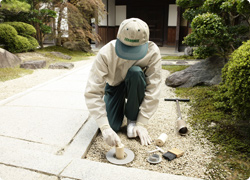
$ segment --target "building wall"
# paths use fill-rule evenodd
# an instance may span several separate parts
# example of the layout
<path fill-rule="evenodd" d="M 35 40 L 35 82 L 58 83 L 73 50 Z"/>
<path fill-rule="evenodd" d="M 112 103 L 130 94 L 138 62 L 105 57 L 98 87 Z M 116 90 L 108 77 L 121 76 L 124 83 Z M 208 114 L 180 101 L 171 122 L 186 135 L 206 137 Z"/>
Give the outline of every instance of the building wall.
<path fill-rule="evenodd" d="M 119 26 L 123 20 L 125 20 L 127 16 L 127 11 L 126 13 L 127 9 L 126 5 L 116 5 L 116 16 L 115 14 L 116 20 L 116 26 Z"/>
<path fill-rule="evenodd" d="M 116 35 L 121 21 L 122 22 L 125 18 L 126 20 L 126 6 L 116 6 L 115 1 L 116 0 L 103 0 L 103 2 L 105 5 L 107 13 L 103 19 L 100 22 L 98 26 L 98 33 L 100 36 L 102 40 L 101 41 L 98 45 L 98 46 L 102 46 L 110 41 L 114 39 L 116 39 Z"/>
<path fill-rule="evenodd" d="M 120 24 L 124 19 L 132 17 L 137 17 L 147 22 L 150 28 L 150 40 L 154 41 L 157 45 L 162 46 L 173 46 L 176 44 L 177 10 L 177 5 L 175 4 L 175 0 L 156 0 L 158 1 L 150 0 L 103 0 L 107 11 L 107 15 L 101 22 L 98 27 L 98 34 L 101 36 L 102 40 L 99 44 L 101 46 L 116 38 L 116 35 Z M 184 36 L 188 33 L 187 24 L 188 23 L 181 19 L 180 29 L 179 27 L 180 37 L 180 42 L 182 41 Z"/>
<path fill-rule="evenodd" d="M 176 27 L 177 23 L 177 5 L 175 4 L 169 4 L 169 8 L 168 19 L 168 26 Z"/>

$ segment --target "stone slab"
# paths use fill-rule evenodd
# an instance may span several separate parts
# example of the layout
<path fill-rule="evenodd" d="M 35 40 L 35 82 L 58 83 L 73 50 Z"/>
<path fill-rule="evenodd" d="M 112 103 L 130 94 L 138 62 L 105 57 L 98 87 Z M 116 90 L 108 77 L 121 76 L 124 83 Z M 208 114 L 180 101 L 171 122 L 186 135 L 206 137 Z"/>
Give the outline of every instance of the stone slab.
<path fill-rule="evenodd" d="M 71 60 L 73 58 L 71 56 L 64 54 L 60 52 L 57 52 L 53 51 L 49 53 L 57 57 L 68 60 Z"/>
<path fill-rule="evenodd" d="M 48 68 L 51 69 L 71 69 L 75 66 L 74 65 L 73 63 L 65 63 L 61 62 L 60 64 L 60 62 L 58 63 L 50 64 Z"/>
<path fill-rule="evenodd" d="M 73 141 L 66 150 L 63 155 L 66 156 L 68 156 L 74 158 L 80 158 L 78 159 L 85 157 L 88 151 L 93 140 L 97 134 L 98 130 L 98 127 L 96 121 L 93 119 L 89 118 L 85 124 L 83 126 L 75 137 Z"/>
<path fill-rule="evenodd" d="M 58 178 L 57 176 L 49 175 L 44 174 L 33 171 L 27 170 L 26 169 L 9 166 L 4 165 L 0 164 L 0 180 L 58 180 Z"/>
<path fill-rule="evenodd" d="M 199 60 L 163 60 L 162 63 L 162 65 L 184 65 L 188 66 L 193 65 L 201 61 Z"/>
<path fill-rule="evenodd" d="M 88 116 L 88 112 L 83 110 L 63 109 L 50 108 L 32 107 L 18 107 L 4 106 L 0 108 L 1 119 L 0 117 L 0 135 L 21 139 L 29 141 L 51 145 L 59 146 L 61 147 L 67 145 L 75 135 L 79 129 L 84 123 Z"/>
<path fill-rule="evenodd" d="M 45 144 L 38 143 L 25 140 L 15 138 L 0 136 L 0 149 L 4 148 L 9 149 L 16 149 L 14 148 L 21 149 L 26 149 L 35 151 L 39 151 L 48 153 L 52 154 L 56 154 L 61 148 L 60 146 L 56 146 Z"/>
<path fill-rule="evenodd" d="M 72 74 L 70 74 L 64 77 L 65 80 L 69 80 L 74 81 L 74 80 L 87 81 L 90 70 L 92 66 L 92 62 L 91 64 L 89 64 L 85 66 L 84 67 L 84 68 L 79 69 Z"/>
<path fill-rule="evenodd" d="M 80 68 L 73 74 L 77 74 L 75 75 L 79 74 L 86 75 L 87 74 L 88 75 L 92 67 L 93 63 L 89 63 L 87 64 L 81 68 Z"/>
<path fill-rule="evenodd" d="M 92 64 L 93 63 L 89 64 L 88 64 L 85 66 L 78 68 L 77 69 L 64 74 L 63 75 L 50 80 L 44 83 L 38 85 L 26 90 L 26 91 L 21 92 L 6 99 L 0 101 L 0 106 L 5 104 L 18 98 L 29 93 L 38 89 L 46 85 L 55 83 L 55 82 L 64 78 L 67 83 L 67 80 L 74 81 L 82 81 L 79 83 L 86 82 L 87 80 L 88 74 Z"/>
<path fill-rule="evenodd" d="M 26 61 L 20 64 L 20 68 L 31 69 L 40 69 L 45 67 L 46 65 L 46 61 L 44 60 L 33 60 L 35 61 L 31 60 L 33 61 Z"/>
<path fill-rule="evenodd" d="M 70 75 L 69 75 L 65 77 L 64 76 L 64 80 L 69 81 L 78 81 L 87 82 L 88 74 L 83 74 L 85 75 L 81 74 L 76 75 L 78 74 L 76 74 L 72 75 L 74 74 Z M 86 76 L 83 80 L 83 77 L 82 76 Z"/>
<path fill-rule="evenodd" d="M 58 156 L 40 152 L 21 149 L 17 149 L 17 148 L 11 150 L 9 149 L 2 148 L 1 151 L 0 156 L 0 160 L 1 164 L 7 165 L 10 166 L 14 166 L 18 168 L 21 168 L 42 173 L 46 173 L 52 175 L 59 176 L 59 175 L 69 164 L 73 160 L 62 156 Z"/>
<path fill-rule="evenodd" d="M 168 180 L 199 180 L 196 178 L 188 177 L 176 175 L 161 173 L 151 171 L 132 168 L 128 168 L 123 166 L 117 166 L 105 163 L 103 163 L 91 161 L 84 159 L 78 160 L 80 159 L 74 159 L 70 164 L 62 173 L 61 176 L 64 177 L 80 179 L 84 179 L 93 180 L 99 179 L 118 180 L 116 179 L 122 180 L 126 180 L 130 179 L 135 180 L 157 180 L 161 179 Z"/>
<path fill-rule="evenodd" d="M 39 88 L 38 90 L 41 91 L 51 91 L 72 92 L 78 92 L 82 93 L 82 97 L 83 96 L 86 86 L 86 81 L 72 80 L 71 81 L 69 80 L 61 79 L 57 81 L 56 82 L 45 85 L 44 86 Z"/>
<path fill-rule="evenodd" d="M 80 92 L 72 92 L 46 91 L 40 91 L 37 90 L 30 92 L 18 98 L 13 100 L 5 105 L 8 106 L 12 106 L 33 107 L 38 107 L 57 108 L 72 109 L 87 110 L 87 105 L 86 107 L 85 101 L 84 94 Z"/>

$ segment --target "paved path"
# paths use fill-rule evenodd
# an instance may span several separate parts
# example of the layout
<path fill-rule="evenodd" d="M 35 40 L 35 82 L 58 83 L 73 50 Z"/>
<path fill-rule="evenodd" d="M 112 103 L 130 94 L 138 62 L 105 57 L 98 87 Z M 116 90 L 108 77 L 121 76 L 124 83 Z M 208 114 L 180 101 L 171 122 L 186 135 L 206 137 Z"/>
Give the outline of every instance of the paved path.
<path fill-rule="evenodd" d="M 83 158 L 86 154 L 92 140 L 98 131 L 97 125 L 94 120 L 88 119 L 88 112 L 83 95 L 89 71 L 92 64 L 90 63 L 82 67 L 72 71 L 64 75 L 37 86 L 26 91 L 1 101 L 0 102 L 0 180 L 73 180 L 77 179 L 96 180 L 100 179 L 109 180 L 141 179 L 145 180 L 150 179 L 189 180 L 194 178 L 160 173 L 113 165 L 90 161 Z"/>
<path fill-rule="evenodd" d="M 188 66 L 196 64 L 196 63 L 202 61 L 200 60 L 162 60 L 162 65 L 171 65 L 169 66 L 174 65 L 183 65 Z"/>

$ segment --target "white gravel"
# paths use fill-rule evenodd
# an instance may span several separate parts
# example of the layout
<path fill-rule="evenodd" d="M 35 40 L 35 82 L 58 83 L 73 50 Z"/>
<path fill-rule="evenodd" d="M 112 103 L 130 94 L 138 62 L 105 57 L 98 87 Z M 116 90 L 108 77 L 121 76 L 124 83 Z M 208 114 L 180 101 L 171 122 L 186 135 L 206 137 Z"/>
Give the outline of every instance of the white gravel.
<path fill-rule="evenodd" d="M 165 70 L 162 70 L 163 81 L 162 82 L 162 87 L 160 103 L 157 111 L 151 119 L 149 125 L 148 123 L 147 128 L 152 139 L 155 140 L 159 137 L 161 133 L 165 133 L 168 135 L 168 139 L 162 148 L 165 152 L 166 151 L 172 148 L 177 148 L 185 152 L 183 156 L 172 161 L 168 161 L 163 158 L 161 163 L 155 165 L 148 163 L 146 159 L 148 156 L 147 151 L 156 149 L 155 141 L 149 146 L 141 146 L 139 140 L 140 139 L 128 139 L 126 135 L 126 125 L 122 129 L 118 134 L 121 140 L 125 147 L 131 150 L 135 153 L 135 160 L 125 166 L 130 167 L 166 173 L 206 179 L 209 178 L 205 176 L 206 169 L 206 165 L 211 162 L 211 159 L 214 155 L 212 151 L 213 147 L 211 143 L 205 139 L 198 139 L 199 133 L 194 131 L 189 127 L 189 134 L 185 136 L 180 136 L 176 131 L 176 121 L 177 117 L 176 108 L 176 102 L 168 102 L 164 101 L 164 98 L 172 98 L 176 97 L 173 88 L 167 87 L 164 83 L 164 81 L 169 74 L 169 72 Z M 103 141 L 101 134 L 99 134 L 93 143 L 86 157 L 87 159 L 100 162 L 109 163 L 105 158 L 105 154 L 112 148 Z M 183 119 L 188 119 L 187 114 L 189 108 L 188 103 L 180 102 L 180 106 Z M 157 154 L 162 155 L 159 151 Z M 126 122 L 122 123 L 126 124 Z"/>

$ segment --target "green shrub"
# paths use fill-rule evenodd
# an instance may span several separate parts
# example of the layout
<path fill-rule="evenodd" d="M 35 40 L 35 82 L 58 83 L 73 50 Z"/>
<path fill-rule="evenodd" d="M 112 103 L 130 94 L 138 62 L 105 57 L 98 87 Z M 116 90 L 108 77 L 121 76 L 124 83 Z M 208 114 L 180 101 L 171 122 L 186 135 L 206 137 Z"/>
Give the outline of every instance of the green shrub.
<path fill-rule="evenodd" d="M 250 39 L 232 53 L 231 57 L 229 61 L 223 69 L 222 72 L 222 78 L 223 80 L 221 86 L 220 84 L 220 89 L 219 94 L 216 95 L 217 102 L 215 104 L 217 108 L 222 108 L 225 110 L 231 110 L 236 117 L 238 117 L 238 120 L 244 120 L 250 117 L 250 110 L 249 112 L 250 106 L 250 77 L 249 79 L 250 73 Z"/>
<path fill-rule="evenodd" d="M 226 57 L 229 49 L 230 49 L 231 36 L 229 35 L 227 27 L 225 25 L 223 20 L 218 15 L 211 13 L 204 13 L 204 14 L 196 16 L 193 20 L 191 24 L 192 29 L 192 33 L 185 37 L 183 43 L 184 43 L 190 46 L 194 46 L 198 47 L 198 48 L 194 50 L 194 55 L 195 53 L 198 58 L 203 58 L 214 55 L 220 55 L 224 57 Z"/>
<path fill-rule="evenodd" d="M 6 23 L 0 24 L 0 41 L 3 45 L 4 43 L 4 48 L 11 52 L 15 53 L 20 52 L 25 52 L 33 50 L 35 50 L 38 45 L 38 43 L 36 39 L 29 35 L 29 34 L 33 34 L 35 31 L 34 27 L 30 25 L 25 23 L 14 22 L 12 23 Z M 19 33 L 23 35 L 23 36 L 17 34 Z"/>
<path fill-rule="evenodd" d="M 28 52 L 26 51 L 32 50 L 32 46 L 30 42 L 29 42 L 27 38 L 19 35 L 17 35 L 13 41 L 9 44 L 8 45 L 8 50 L 11 52 L 15 53 L 24 52 Z"/>
<path fill-rule="evenodd" d="M 11 26 L 7 24 L 0 24 L 0 40 L 1 44 L 3 44 L 8 45 L 17 35 L 18 34 L 16 30 Z"/>
<path fill-rule="evenodd" d="M 25 36 L 28 40 L 31 45 L 31 46 L 30 50 L 34 50 L 39 46 L 38 42 L 34 37 L 30 36 Z"/>
<path fill-rule="evenodd" d="M 204 59 L 216 53 L 216 50 L 212 47 L 206 46 L 202 45 L 204 46 L 200 46 L 196 48 L 194 48 L 194 52 L 193 53 L 194 57 L 196 57 L 198 59 Z"/>
<path fill-rule="evenodd" d="M 179 6 L 184 7 L 188 7 L 197 6 L 202 4 L 202 1 L 200 0 L 194 0 L 190 1 L 184 0 L 176 0 L 176 4 Z"/>
<path fill-rule="evenodd" d="M 8 24 L 14 27 L 18 33 L 18 34 L 23 36 L 25 35 L 34 36 L 36 34 L 36 30 L 32 25 L 22 22 L 6 22 L 6 24 Z"/>

